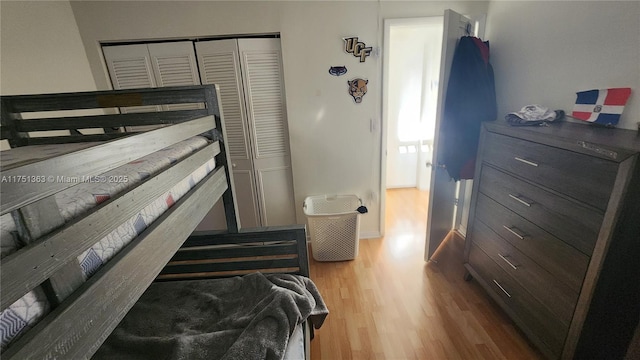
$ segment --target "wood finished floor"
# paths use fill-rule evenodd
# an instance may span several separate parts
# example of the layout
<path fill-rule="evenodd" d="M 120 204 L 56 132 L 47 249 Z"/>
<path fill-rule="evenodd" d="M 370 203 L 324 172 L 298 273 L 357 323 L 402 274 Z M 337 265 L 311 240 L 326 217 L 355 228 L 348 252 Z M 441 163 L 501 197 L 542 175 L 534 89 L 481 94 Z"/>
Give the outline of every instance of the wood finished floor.
<path fill-rule="evenodd" d="M 322 328 L 316 331 L 316 337 L 311 343 L 311 359 L 542 359 L 541 355 L 529 344 L 522 334 L 474 281 L 463 281 L 464 269 L 462 263 L 464 240 L 458 236 L 450 236 L 433 257 L 438 263 L 423 261 L 428 193 L 412 189 L 387 190 L 386 233 L 383 238 L 362 240 L 357 260 L 342 262 L 318 262 L 311 258 L 311 276 L 321 292 L 331 312 Z"/>

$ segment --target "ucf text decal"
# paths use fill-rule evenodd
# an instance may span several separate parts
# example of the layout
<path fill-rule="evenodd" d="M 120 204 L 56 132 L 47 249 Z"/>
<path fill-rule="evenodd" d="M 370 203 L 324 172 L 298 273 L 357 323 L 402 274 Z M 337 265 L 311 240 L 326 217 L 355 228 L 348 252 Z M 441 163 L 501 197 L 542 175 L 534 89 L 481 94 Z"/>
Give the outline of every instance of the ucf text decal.
<path fill-rule="evenodd" d="M 366 57 L 370 55 L 373 47 L 367 47 L 363 42 L 359 42 L 357 37 L 351 37 L 349 38 L 344 38 L 345 44 L 345 51 L 352 54 L 356 57 L 360 57 L 360 62 L 365 62 Z"/>

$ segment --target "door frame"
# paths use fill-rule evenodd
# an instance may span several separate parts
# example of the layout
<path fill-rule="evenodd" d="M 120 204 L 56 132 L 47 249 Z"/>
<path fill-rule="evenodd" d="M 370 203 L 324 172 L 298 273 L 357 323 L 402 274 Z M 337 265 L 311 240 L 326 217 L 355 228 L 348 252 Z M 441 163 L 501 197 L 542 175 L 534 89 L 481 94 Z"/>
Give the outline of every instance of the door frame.
<path fill-rule="evenodd" d="M 425 23 L 425 19 L 443 18 L 443 15 L 435 15 L 422 17 L 410 18 L 384 19 L 383 44 L 382 79 L 382 101 L 381 148 L 380 187 L 380 217 L 379 221 L 380 225 L 380 237 L 384 236 L 385 229 L 386 203 L 386 196 L 387 156 L 388 116 L 388 101 L 387 86 L 389 82 L 389 61 L 390 51 L 388 42 L 390 37 L 390 30 L 391 26 L 406 25 L 420 25 Z"/>
<path fill-rule="evenodd" d="M 381 133 L 381 146 L 380 150 L 381 156 L 380 179 L 380 216 L 379 221 L 380 237 L 384 236 L 385 230 L 386 202 L 386 191 L 387 149 L 388 123 L 387 88 L 389 72 L 389 47 L 387 43 L 389 39 L 391 25 L 401 25 L 422 24 L 425 18 L 444 17 L 444 12 L 443 15 L 439 15 L 411 18 L 397 18 L 383 19 L 383 33 L 382 46 L 383 50 L 382 75 Z M 475 23 L 474 33 L 478 34 L 479 37 L 484 38 L 487 14 L 473 15 L 462 14 Z M 469 205 L 466 201 L 458 203 L 456 207 L 456 213 L 454 217 L 454 229 L 458 229 L 463 221 L 462 217 L 465 207 Z M 459 184 L 460 188 L 458 191 L 463 194 L 467 191 L 471 191 L 472 185 L 472 181 Z"/>

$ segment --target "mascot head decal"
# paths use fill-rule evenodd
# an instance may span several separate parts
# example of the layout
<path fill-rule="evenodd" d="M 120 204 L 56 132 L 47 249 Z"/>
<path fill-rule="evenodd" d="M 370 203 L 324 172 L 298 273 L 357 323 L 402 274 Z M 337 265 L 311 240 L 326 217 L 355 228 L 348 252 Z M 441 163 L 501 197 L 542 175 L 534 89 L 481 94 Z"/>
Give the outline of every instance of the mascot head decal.
<path fill-rule="evenodd" d="M 368 80 L 358 78 L 348 82 L 349 88 L 349 93 L 353 98 L 356 103 L 362 103 L 362 98 L 367 92 L 367 88 Z"/>

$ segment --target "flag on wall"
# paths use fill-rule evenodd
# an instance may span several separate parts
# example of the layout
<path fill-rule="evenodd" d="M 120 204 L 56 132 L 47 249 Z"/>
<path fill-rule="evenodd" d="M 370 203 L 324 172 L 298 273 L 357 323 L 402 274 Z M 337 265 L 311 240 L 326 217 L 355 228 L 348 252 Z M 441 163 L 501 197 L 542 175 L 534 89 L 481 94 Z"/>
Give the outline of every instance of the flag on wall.
<path fill-rule="evenodd" d="M 613 88 L 609 89 L 590 90 L 577 93 L 577 99 L 573 111 L 572 116 L 577 119 L 604 125 L 616 125 L 618 121 L 631 92 L 631 88 Z"/>

